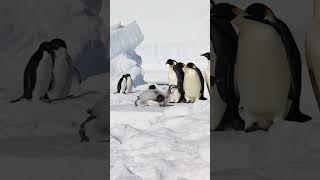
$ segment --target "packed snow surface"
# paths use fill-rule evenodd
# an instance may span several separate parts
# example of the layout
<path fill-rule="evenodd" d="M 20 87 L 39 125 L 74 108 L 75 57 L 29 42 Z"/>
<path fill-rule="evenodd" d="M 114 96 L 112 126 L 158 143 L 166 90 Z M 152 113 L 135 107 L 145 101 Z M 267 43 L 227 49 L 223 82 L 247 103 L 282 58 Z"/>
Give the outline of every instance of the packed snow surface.
<path fill-rule="evenodd" d="M 147 84 L 136 87 L 131 94 L 113 94 L 111 91 L 110 104 L 111 116 L 110 129 L 110 142 L 111 150 L 110 154 L 111 168 L 111 180 L 130 179 L 157 180 L 188 179 L 189 180 L 203 180 L 210 179 L 209 173 L 210 171 L 210 133 L 209 128 L 210 106 L 210 99 L 206 101 L 197 101 L 193 104 L 172 104 L 166 107 L 135 107 L 134 102 L 141 91 L 146 90 L 150 84 Z M 165 91 L 169 87 L 165 85 L 156 85 L 159 89 Z M 167 77 L 167 72 L 158 72 L 157 77 Z M 145 73 L 148 80 L 149 79 L 149 73 Z M 155 72 L 154 72 L 150 74 L 151 79 Z M 206 97 L 210 98 L 206 90 Z M 111 87 L 112 92 L 116 90 Z"/>

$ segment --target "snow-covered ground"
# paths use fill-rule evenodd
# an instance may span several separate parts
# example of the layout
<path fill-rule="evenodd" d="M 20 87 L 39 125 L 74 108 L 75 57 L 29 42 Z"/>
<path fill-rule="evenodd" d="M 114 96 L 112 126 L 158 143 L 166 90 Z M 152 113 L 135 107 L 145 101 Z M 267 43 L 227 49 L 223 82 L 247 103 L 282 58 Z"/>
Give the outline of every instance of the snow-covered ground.
<path fill-rule="evenodd" d="M 292 122 L 283 121 L 273 125 L 271 129 L 267 132 L 255 132 L 251 133 L 237 132 L 212 132 L 211 137 L 211 152 L 212 160 L 211 162 L 212 170 L 211 174 L 214 180 L 285 180 L 283 179 L 298 180 L 305 179 L 312 180 L 316 180 L 320 178 L 320 173 L 318 169 L 320 162 L 320 146 L 319 141 L 320 135 L 319 131 L 320 125 L 320 117 L 316 102 L 313 93 L 306 66 L 304 65 L 303 70 L 301 105 L 301 110 L 314 118 L 309 122 L 301 124 Z M 291 28 L 300 48 L 303 59 L 303 63 L 305 64 L 304 51 L 304 46 L 305 32 L 309 29 L 312 15 L 312 0 L 303 1 L 293 0 L 272 1 L 266 0 L 218 0 L 214 2 L 229 2 L 243 8 L 254 2 L 262 2 L 270 6 L 278 16 L 285 20 Z"/>
<path fill-rule="evenodd" d="M 111 94 L 110 101 L 110 120 L 110 142 L 111 150 L 110 154 L 111 172 L 111 180 L 122 179 L 129 179 L 158 180 L 185 179 L 194 180 L 203 180 L 210 179 L 210 133 L 209 129 L 210 107 L 210 98 L 206 101 L 198 101 L 194 104 L 172 104 L 166 107 L 135 107 L 134 102 L 141 91 L 147 89 L 150 84 L 146 84 L 136 87 L 131 94 Z M 158 82 L 167 82 L 167 71 L 157 72 L 152 70 L 150 73 L 146 72 L 146 79 L 152 79 Z M 157 87 L 162 90 L 167 90 L 168 86 L 164 85 Z M 207 90 L 205 96 L 209 98 Z"/>

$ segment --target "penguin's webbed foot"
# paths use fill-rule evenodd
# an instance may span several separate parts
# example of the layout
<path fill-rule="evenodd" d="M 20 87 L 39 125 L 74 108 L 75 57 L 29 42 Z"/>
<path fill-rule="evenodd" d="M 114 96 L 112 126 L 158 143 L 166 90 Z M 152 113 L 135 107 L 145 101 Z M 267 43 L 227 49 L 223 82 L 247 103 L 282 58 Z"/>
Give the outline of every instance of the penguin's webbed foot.
<path fill-rule="evenodd" d="M 290 114 L 286 117 L 286 121 L 298 122 L 302 123 L 310 121 L 313 118 L 301 112 L 299 112 L 294 114 Z"/>

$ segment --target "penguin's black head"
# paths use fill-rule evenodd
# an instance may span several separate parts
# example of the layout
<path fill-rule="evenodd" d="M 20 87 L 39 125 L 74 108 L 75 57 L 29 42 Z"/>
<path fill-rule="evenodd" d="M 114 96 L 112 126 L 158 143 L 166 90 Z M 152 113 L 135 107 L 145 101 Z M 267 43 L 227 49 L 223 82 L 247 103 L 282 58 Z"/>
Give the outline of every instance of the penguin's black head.
<path fill-rule="evenodd" d="M 210 10 L 213 10 L 211 9 L 215 6 L 215 2 L 212 0 L 210 0 Z"/>
<path fill-rule="evenodd" d="M 50 43 L 48 42 L 44 42 L 40 44 L 39 49 L 39 50 L 44 51 L 46 51 L 50 53 L 51 54 L 52 53 L 52 49 L 53 49 Z"/>
<path fill-rule="evenodd" d="M 177 63 L 174 67 L 181 68 L 183 68 L 185 65 L 182 63 L 181 62 Z"/>
<path fill-rule="evenodd" d="M 208 52 L 201 55 L 202 56 L 203 56 L 207 58 L 209 61 L 210 59 L 210 52 Z"/>
<path fill-rule="evenodd" d="M 273 18 L 273 13 L 270 8 L 263 4 L 259 3 L 255 3 L 251 5 L 246 8 L 245 12 L 252 16 L 261 20 L 271 18 Z"/>
<path fill-rule="evenodd" d="M 187 67 L 193 69 L 195 68 L 195 64 L 190 62 L 190 63 L 187 64 Z"/>
<path fill-rule="evenodd" d="M 177 64 L 177 61 L 176 61 L 172 59 L 168 59 L 166 62 L 166 64 L 170 64 L 168 65 L 173 66 Z"/>
<path fill-rule="evenodd" d="M 67 49 L 67 46 L 64 40 L 57 38 L 54 39 L 50 42 L 55 50 L 60 49 L 58 48 L 62 47 Z"/>
<path fill-rule="evenodd" d="M 151 90 L 152 89 L 156 89 L 156 86 L 154 85 L 150 85 L 148 89 Z"/>
<path fill-rule="evenodd" d="M 212 9 L 211 16 L 217 18 L 224 19 L 228 21 L 231 21 L 236 18 L 236 17 L 240 15 L 241 10 L 237 7 L 228 3 L 218 3 L 220 4 L 216 4 Z"/>
<path fill-rule="evenodd" d="M 178 87 L 175 85 L 170 85 L 169 87 L 169 91 L 170 93 L 174 93 L 174 92 Z"/>
<path fill-rule="evenodd" d="M 130 77 L 132 76 L 129 74 L 126 74 L 123 76 L 127 78 Z"/>

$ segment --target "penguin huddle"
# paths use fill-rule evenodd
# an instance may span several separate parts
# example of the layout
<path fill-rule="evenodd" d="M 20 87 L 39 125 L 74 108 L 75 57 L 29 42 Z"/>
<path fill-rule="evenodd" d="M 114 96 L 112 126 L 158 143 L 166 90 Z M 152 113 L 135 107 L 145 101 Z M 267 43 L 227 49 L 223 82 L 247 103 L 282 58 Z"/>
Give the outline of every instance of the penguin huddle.
<path fill-rule="evenodd" d="M 126 94 L 130 93 L 131 91 L 132 93 L 132 79 L 130 74 L 126 74 L 122 76 L 118 82 L 117 87 L 117 93 Z"/>
<path fill-rule="evenodd" d="M 214 65 L 213 79 L 214 83 L 212 91 L 213 101 L 210 130 L 225 130 L 229 129 L 244 130 L 248 132 L 258 130 L 268 130 L 272 124 L 280 120 L 300 122 L 307 122 L 312 118 L 300 111 L 301 79 L 301 58 L 299 50 L 288 26 L 272 12 L 270 8 L 263 4 L 259 3 L 252 4 L 244 11 L 237 7 L 228 3 L 223 3 L 215 4 L 211 0 L 211 29 L 210 38 L 216 58 Z"/>
<path fill-rule="evenodd" d="M 168 59 L 165 64 L 169 66 L 168 77 L 168 82 L 169 86 L 174 84 L 177 88 L 173 93 L 170 102 L 173 103 L 193 103 L 197 100 L 208 100 L 204 96 L 204 78 L 200 70 L 194 63 L 190 62 L 187 64 L 183 64 L 182 62 L 178 62 L 172 59 Z M 206 74 L 206 83 L 209 91 L 210 87 L 208 82 L 207 73 L 210 77 L 210 69 L 207 69 Z M 210 53 L 206 53 L 200 56 L 206 57 L 210 61 Z M 210 62 L 208 67 L 210 67 Z"/>
<path fill-rule="evenodd" d="M 56 38 L 49 42 L 45 42 L 41 43 L 39 47 L 36 51 L 31 57 L 25 68 L 24 72 L 23 83 L 23 95 L 19 98 L 10 102 L 12 103 L 17 102 L 23 99 L 27 99 L 38 100 L 45 102 L 49 102 L 55 99 L 65 98 L 69 96 L 70 91 L 72 83 L 72 73 L 75 68 L 73 67 L 71 58 L 67 50 L 67 46 L 64 40 Z"/>

